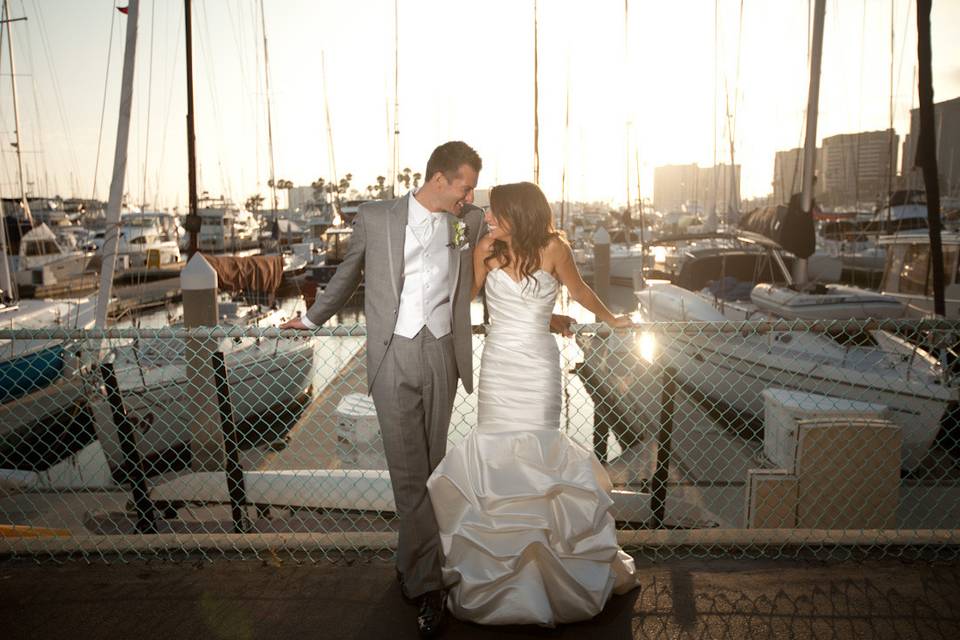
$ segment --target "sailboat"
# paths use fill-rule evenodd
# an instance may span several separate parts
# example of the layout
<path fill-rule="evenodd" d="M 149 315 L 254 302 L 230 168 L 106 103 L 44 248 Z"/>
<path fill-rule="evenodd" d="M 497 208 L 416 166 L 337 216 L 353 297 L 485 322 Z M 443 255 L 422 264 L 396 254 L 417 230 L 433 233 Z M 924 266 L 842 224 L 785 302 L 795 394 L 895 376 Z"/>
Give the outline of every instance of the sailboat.
<path fill-rule="evenodd" d="M 932 445 L 950 406 L 960 400 L 960 394 L 938 362 L 917 346 L 910 345 L 888 332 L 878 330 L 862 336 L 864 343 L 852 343 L 847 336 L 799 330 L 741 334 L 679 333 L 663 338 L 663 361 L 676 368 L 679 378 L 712 401 L 751 417 L 763 416 L 763 390 L 775 387 L 857 401 L 881 403 L 889 407 L 892 419 L 903 428 L 902 467 L 909 471 L 920 464 Z M 742 232 L 736 235 L 717 234 L 725 243 L 685 248 L 686 257 L 674 281 L 650 278 L 636 293 L 640 315 L 648 322 L 775 322 L 779 317 L 769 309 L 792 304 L 795 316 L 800 318 L 806 301 L 821 321 L 831 316 L 816 294 L 801 294 L 783 285 L 790 276 L 781 248 L 763 236 Z M 872 300 L 856 294 L 846 297 L 836 290 L 831 295 L 836 315 L 851 315 L 861 310 L 889 305 L 890 299 L 874 292 Z M 784 302 L 776 297 L 789 291 L 797 298 Z M 759 274 L 766 282 L 753 282 Z M 893 301 L 898 312 L 903 306 Z"/>
<path fill-rule="evenodd" d="M 18 449 L 31 450 L 38 431 L 44 430 L 65 436 L 67 450 L 77 404 L 82 398 L 83 383 L 76 374 L 80 369 L 76 342 L 48 338 L 41 336 L 34 339 L 0 338 L 0 466 L 9 466 L 11 460 L 19 459 Z M 0 223 L 0 329 L 9 330 L 86 329 L 93 325 L 95 301 L 90 297 L 58 300 L 18 299 L 18 285 L 33 284 L 34 273 L 52 273 L 63 255 L 54 235 L 44 223 L 19 238 L 18 265 L 11 264 L 7 233 L 10 228 L 4 215 Z M 12 32 L 7 3 L 3 2 L 3 10 L 11 69 L 12 93 L 16 126 L 16 147 L 20 180 L 20 206 L 27 223 L 32 224 L 29 203 L 24 191 L 15 72 L 13 62 Z"/>
<path fill-rule="evenodd" d="M 118 385 L 127 413 L 138 427 L 136 446 L 149 465 L 148 474 L 160 473 L 170 465 L 185 461 L 183 452 L 188 451 L 192 433 L 190 427 L 197 409 L 187 378 L 187 347 L 183 339 L 149 338 L 113 343 L 109 356 L 114 364 Z M 224 354 L 234 419 L 239 422 L 251 417 L 268 415 L 273 405 L 291 405 L 310 388 L 314 366 L 314 346 L 312 341 L 266 340 L 255 337 L 221 339 L 216 348 Z M 111 468 L 117 473 L 125 465 L 118 434 L 106 397 L 98 393 L 91 398 L 90 406 L 97 435 Z M 294 315 L 295 309 L 282 309 L 255 316 L 255 304 L 234 308 L 232 317 L 219 316 L 219 323 L 247 326 L 276 326 Z M 132 86 L 132 77 L 127 77 L 127 61 L 134 58 L 136 9 L 131 1 L 128 16 L 128 36 L 124 67 L 124 90 Z M 123 179 L 123 163 L 114 168 L 107 228 L 111 229 L 110 220 L 117 218 Z M 191 206 L 191 216 L 197 213 L 196 181 L 194 172 L 192 104 L 188 106 Z M 116 255 L 117 240 L 108 236 L 104 256 Z M 130 120 L 128 111 L 120 126 L 124 138 Z M 188 10 L 186 37 L 189 46 L 191 36 Z M 195 248 L 199 233 L 194 230 L 191 245 Z M 105 274 L 102 282 L 108 292 L 110 281 Z M 188 83 L 193 81 L 188 65 Z M 135 33 L 132 41 L 129 35 L 131 27 Z M 263 280 L 262 273 L 251 278 Z M 220 258 L 224 260 L 242 260 L 238 258 Z M 192 96 L 192 88 L 188 87 L 188 96 Z"/>

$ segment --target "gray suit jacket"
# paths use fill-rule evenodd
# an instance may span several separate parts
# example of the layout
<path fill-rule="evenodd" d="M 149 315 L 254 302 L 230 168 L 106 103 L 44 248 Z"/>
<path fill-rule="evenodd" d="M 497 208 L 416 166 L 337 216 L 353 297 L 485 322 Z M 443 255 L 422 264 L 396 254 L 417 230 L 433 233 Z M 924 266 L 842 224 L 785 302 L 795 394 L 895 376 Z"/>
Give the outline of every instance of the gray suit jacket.
<path fill-rule="evenodd" d="M 318 325 L 326 321 L 343 306 L 359 285 L 362 274 L 365 278 L 365 311 L 367 330 L 367 370 L 368 386 L 372 387 L 385 353 L 393 338 L 404 280 L 404 245 L 411 193 L 399 199 L 369 202 L 361 205 L 355 220 L 347 254 L 323 292 L 307 312 L 308 319 Z M 450 271 L 448 278 L 451 293 L 452 329 L 458 375 L 468 393 L 473 391 L 472 342 L 469 304 L 473 275 L 473 248 L 479 238 L 482 224 L 482 210 L 467 204 L 460 220 L 467 224 L 466 243 L 462 248 L 450 246 Z M 443 214 L 447 219 L 447 232 L 452 241 L 454 235 L 454 226 L 458 219 L 450 214 Z"/>

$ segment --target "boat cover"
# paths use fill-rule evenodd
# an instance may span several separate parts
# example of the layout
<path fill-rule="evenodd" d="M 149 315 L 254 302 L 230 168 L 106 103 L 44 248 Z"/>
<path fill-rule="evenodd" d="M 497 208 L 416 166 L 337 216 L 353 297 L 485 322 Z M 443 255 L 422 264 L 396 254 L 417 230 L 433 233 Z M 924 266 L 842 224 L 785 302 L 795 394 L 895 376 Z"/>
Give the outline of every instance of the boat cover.
<path fill-rule="evenodd" d="M 783 249 L 802 259 L 809 258 L 815 252 L 816 238 L 812 212 L 803 212 L 800 201 L 800 193 L 791 197 L 790 204 L 758 208 L 741 216 L 738 226 L 744 230 L 760 234 L 779 244 Z"/>
<path fill-rule="evenodd" d="M 203 254 L 204 259 L 217 271 L 219 290 L 237 293 L 242 292 L 257 292 L 271 295 L 275 293 L 281 282 L 283 275 L 283 259 L 281 255 L 253 256 L 242 257 L 236 256 L 214 256 Z"/>

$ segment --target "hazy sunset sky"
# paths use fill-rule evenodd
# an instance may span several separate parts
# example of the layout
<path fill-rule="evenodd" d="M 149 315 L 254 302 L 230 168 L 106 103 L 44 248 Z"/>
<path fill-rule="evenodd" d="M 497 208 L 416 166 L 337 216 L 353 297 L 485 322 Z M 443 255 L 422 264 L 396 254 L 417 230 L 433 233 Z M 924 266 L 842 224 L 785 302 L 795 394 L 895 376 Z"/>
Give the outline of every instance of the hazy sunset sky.
<path fill-rule="evenodd" d="M 800 146 L 808 83 L 808 17 L 813 5 L 805 0 L 725 0 L 629 1 L 626 14 L 623 0 L 539 0 L 540 140 L 541 184 L 551 199 L 561 198 L 561 177 L 566 166 L 568 199 L 624 202 L 629 174 L 631 196 L 636 197 L 636 157 L 640 163 L 640 190 L 651 198 L 653 167 L 661 164 L 729 162 L 727 103 L 735 123 L 736 162 L 742 165 L 742 194 L 748 197 L 769 193 L 775 151 Z M 390 171 L 394 93 L 394 0 L 263 0 L 268 45 L 275 176 L 305 186 L 318 177 L 333 179 L 332 155 L 339 177 L 350 171 L 359 190 Z M 484 157 L 480 186 L 533 178 L 533 1 L 398 0 L 400 165 L 422 172 L 431 148 L 449 139 L 465 139 Z M 113 161 L 126 17 L 113 8 L 127 0 L 11 0 L 10 13 L 28 20 L 12 24 L 26 171 L 31 193 L 106 198 Z M 193 0 L 193 36 L 200 191 L 226 195 L 239 204 L 256 192 L 269 197 L 266 181 L 270 175 L 260 5 L 257 0 Z M 892 92 L 894 127 L 903 139 L 916 98 L 916 16 L 911 0 L 827 0 L 818 136 L 888 128 Z M 187 197 L 183 1 L 143 0 L 140 5 L 135 94 L 126 189 L 131 201 L 184 209 Z M 960 0 L 935 0 L 933 14 L 934 89 L 937 102 L 960 96 Z M 3 144 L 2 195 L 17 196 L 8 51 L 4 32 L 0 92 Z M 893 22 L 893 86 L 891 90 L 891 17 Z M 327 134 L 326 92 L 332 137 Z"/>

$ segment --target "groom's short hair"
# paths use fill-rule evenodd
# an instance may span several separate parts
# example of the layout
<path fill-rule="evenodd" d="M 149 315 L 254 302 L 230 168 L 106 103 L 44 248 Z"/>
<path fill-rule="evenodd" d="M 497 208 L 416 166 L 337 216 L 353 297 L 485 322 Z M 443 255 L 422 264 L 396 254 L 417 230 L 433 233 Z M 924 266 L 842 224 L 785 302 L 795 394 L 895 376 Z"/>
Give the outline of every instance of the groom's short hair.
<path fill-rule="evenodd" d="M 467 164 L 478 173 L 482 170 L 482 162 L 480 157 L 474 149 L 462 141 L 451 141 L 438 146 L 432 153 L 427 164 L 425 176 L 426 183 L 438 172 L 442 172 L 451 181 L 461 166 Z"/>

